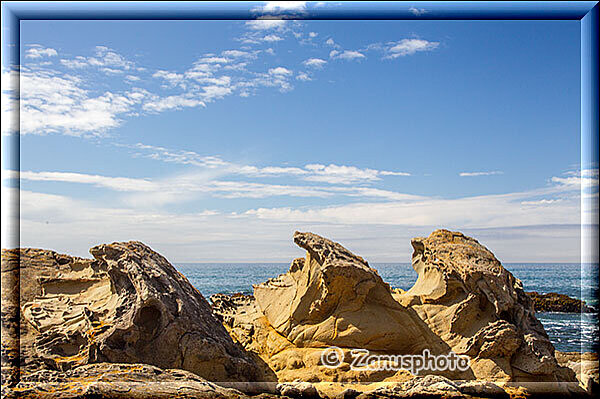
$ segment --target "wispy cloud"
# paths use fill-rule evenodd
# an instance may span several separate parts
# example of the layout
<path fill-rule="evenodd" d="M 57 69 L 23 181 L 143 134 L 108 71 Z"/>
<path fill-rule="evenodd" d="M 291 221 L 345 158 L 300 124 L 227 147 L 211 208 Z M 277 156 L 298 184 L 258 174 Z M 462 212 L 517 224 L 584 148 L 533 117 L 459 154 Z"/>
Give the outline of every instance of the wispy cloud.
<path fill-rule="evenodd" d="M 365 55 L 358 51 L 350 50 L 346 50 L 340 51 L 336 50 L 332 50 L 329 54 L 330 58 L 334 59 L 353 60 L 365 58 Z"/>
<path fill-rule="evenodd" d="M 305 81 L 309 81 L 313 79 L 305 72 L 301 72 L 297 74 L 296 79 L 298 80 Z"/>
<path fill-rule="evenodd" d="M 55 49 L 51 48 L 44 48 L 40 46 L 36 46 L 28 49 L 25 52 L 25 57 L 35 59 L 45 57 L 53 57 L 58 55 L 57 51 Z"/>
<path fill-rule="evenodd" d="M 306 67 L 321 68 L 326 64 L 327 64 L 327 61 L 322 59 L 316 58 L 311 58 L 304 61 L 303 60 L 303 65 L 308 66 Z"/>
<path fill-rule="evenodd" d="M 477 172 L 460 172 L 459 175 L 461 177 L 474 177 L 481 176 L 500 175 L 504 173 L 501 171 L 479 171 Z"/>
<path fill-rule="evenodd" d="M 286 26 L 286 20 L 278 19 L 259 19 L 246 22 L 246 26 L 253 30 L 280 30 Z"/>
<path fill-rule="evenodd" d="M 95 56 L 91 57 L 77 56 L 72 59 L 61 59 L 61 63 L 68 68 L 76 68 L 95 67 L 105 72 L 110 70 L 114 71 L 119 70 L 124 71 L 128 71 L 134 68 L 135 64 L 127 59 L 123 56 L 115 51 L 105 46 L 95 46 Z"/>
<path fill-rule="evenodd" d="M 418 16 L 422 15 L 427 13 L 427 10 L 422 8 L 417 8 L 413 6 L 412 5 L 409 9 L 409 10 L 413 15 Z"/>
<path fill-rule="evenodd" d="M 323 54 L 302 60 L 300 65 L 274 65 L 273 48 L 252 48 L 297 37 L 300 42 L 318 37 L 318 33 L 313 31 L 302 32 L 302 23 L 263 14 L 259 19 L 245 22 L 247 29 L 240 40 L 244 44 L 240 48 L 218 49 L 200 56 L 189 66 L 181 66 L 177 70 L 153 69 L 128 59 L 117 51 L 106 46 L 95 46 L 90 55 L 65 56 L 54 49 L 36 45 L 29 47 L 26 53 L 27 61 L 21 70 L 20 104 L 21 108 L 21 134 L 60 134 L 84 137 L 97 137 L 109 135 L 110 130 L 119 126 L 129 118 L 195 107 L 205 107 L 210 103 L 234 95 L 247 97 L 258 94 L 263 88 L 273 88 L 283 93 L 294 90 L 294 81 L 298 84 L 317 79 L 319 70 L 329 65 L 328 59 L 354 61 L 366 59 L 370 50 L 382 51 L 387 59 L 435 49 L 439 43 L 418 39 L 405 39 L 385 45 L 370 45 L 360 50 L 345 50 L 330 37 L 325 43 L 312 42 Z M 266 4 L 260 8 L 267 12 L 305 9 L 306 2 Z M 16 107 L 16 94 L 3 90 L 3 117 Z M 3 134 L 13 131 L 7 124 L 3 124 Z M 61 63 L 47 62 L 48 57 L 59 58 Z"/>
<path fill-rule="evenodd" d="M 107 91 L 99 95 L 92 95 L 88 90 L 84 89 L 82 79 L 72 76 L 62 75 L 49 71 L 31 71 L 23 68 L 20 73 L 21 84 L 20 115 L 21 124 L 20 129 L 21 134 L 45 134 L 58 132 L 69 135 L 100 135 L 109 129 L 118 126 L 121 122 L 119 116 L 128 112 L 141 101 L 140 92 L 132 91 L 117 93 Z"/>
<path fill-rule="evenodd" d="M 422 39 L 402 39 L 401 41 L 395 42 L 390 43 L 385 49 L 387 58 L 396 58 L 409 55 L 412 55 L 419 52 L 431 51 L 439 47 L 439 42 L 434 42 Z"/>
<path fill-rule="evenodd" d="M 272 1 L 270 2 L 266 2 L 263 6 L 259 6 L 252 9 L 252 11 L 276 15 L 276 14 L 294 12 L 302 12 L 306 10 L 306 1 Z"/>

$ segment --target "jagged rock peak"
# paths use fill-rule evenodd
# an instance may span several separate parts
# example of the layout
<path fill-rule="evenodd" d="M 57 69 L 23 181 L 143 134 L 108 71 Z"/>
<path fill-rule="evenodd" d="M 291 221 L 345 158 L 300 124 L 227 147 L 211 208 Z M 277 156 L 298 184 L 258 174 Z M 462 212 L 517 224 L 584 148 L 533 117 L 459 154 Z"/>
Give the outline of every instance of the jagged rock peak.
<path fill-rule="evenodd" d="M 295 231 L 293 238 L 295 243 L 300 247 L 310 252 L 311 256 L 324 267 L 333 264 L 337 266 L 363 266 L 369 268 L 368 262 L 361 257 L 354 254 L 338 243 L 310 232 L 301 232 Z"/>

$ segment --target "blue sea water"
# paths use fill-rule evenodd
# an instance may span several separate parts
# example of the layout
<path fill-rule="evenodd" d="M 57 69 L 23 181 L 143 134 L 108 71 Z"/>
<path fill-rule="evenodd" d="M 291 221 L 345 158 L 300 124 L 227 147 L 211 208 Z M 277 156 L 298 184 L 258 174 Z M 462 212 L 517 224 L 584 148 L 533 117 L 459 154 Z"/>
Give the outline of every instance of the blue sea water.
<path fill-rule="evenodd" d="M 593 277 L 598 275 L 598 264 L 589 264 L 582 267 L 577 263 L 512 263 L 503 266 L 521 280 L 526 291 L 536 291 L 541 293 L 554 292 L 585 300 L 588 304 L 598 308 L 597 297 L 598 282 Z M 288 271 L 289 263 L 186 263 L 175 265 L 205 297 L 218 293 L 252 293 L 252 285 L 260 283 Z M 557 313 L 538 313 L 537 317 L 542 323 L 556 349 L 562 351 L 592 351 L 593 345 L 599 345 L 598 313 L 579 314 Z M 417 276 L 409 263 L 374 263 L 370 266 L 377 269 L 382 278 L 392 286 L 406 290 L 410 288 L 416 280 Z"/>

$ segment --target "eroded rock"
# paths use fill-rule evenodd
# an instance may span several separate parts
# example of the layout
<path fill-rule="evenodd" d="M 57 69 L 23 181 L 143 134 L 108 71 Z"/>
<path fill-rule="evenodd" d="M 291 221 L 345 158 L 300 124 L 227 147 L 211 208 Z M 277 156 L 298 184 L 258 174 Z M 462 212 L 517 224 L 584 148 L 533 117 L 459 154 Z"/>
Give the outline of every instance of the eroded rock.
<path fill-rule="evenodd" d="M 294 260 L 288 272 L 254 287 L 254 296 L 226 296 L 214 297 L 216 313 L 221 314 L 230 334 L 250 351 L 257 353 L 276 374 L 279 380 L 291 381 L 297 378 L 307 381 L 406 381 L 414 377 L 407 371 L 356 371 L 350 366 L 352 349 L 366 349 L 375 354 L 419 354 L 426 349 L 433 355 L 452 352 L 470 357 L 470 367 L 465 371 L 454 370 L 422 371 L 422 374 L 437 374 L 456 380 L 575 382 L 574 372 L 556 363 L 553 347 L 541 324 L 535 317 L 531 300 L 524 292 L 520 281 L 507 271 L 489 250 L 475 240 L 456 232 L 437 230 L 428 237 L 413 239 L 413 267 L 420 277 L 409 291 L 391 289 L 368 263 L 339 244 L 311 233 L 294 233 L 294 242 L 306 251 L 306 258 Z M 340 347 L 342 360 L 336 369 L 325 368 L 320 358 L 323 349 L 330 346 Z"/>
<path fill-rule="evenodd" d="M 20 250 L 21 290 L 21 329 L 22 367 L 29 371 L 46 368 L 64 371 L 80 365 L 99 362 L 124 363 L 144 363 L 163 368 L 178 368 L 188 370 L 212 381 L 256 381 L 258 369 L 255 363 L 238 344 L 234 343 L 222 324 L 215 318 L 207 301 L 166 259 L 139 241 L 98 245 L 90 250 L 95 259 L 72 257 L 45 250 L 25 249 Z"/>
<path fill-rule="evenodd" d="M 18 385 L 8 393 L 8 397 L 52 399 L 99 398 L 145 399 L 200 398 L 247 399 L 246 395 L 239 391 L 214 384 L 188 371 L 173 369 L 165 370 L 145 364 L 131 364 L 98 363 L 81 366 L 64 372 L 54 370 L 40 370 L 31 374 L 23 375 Z"/>

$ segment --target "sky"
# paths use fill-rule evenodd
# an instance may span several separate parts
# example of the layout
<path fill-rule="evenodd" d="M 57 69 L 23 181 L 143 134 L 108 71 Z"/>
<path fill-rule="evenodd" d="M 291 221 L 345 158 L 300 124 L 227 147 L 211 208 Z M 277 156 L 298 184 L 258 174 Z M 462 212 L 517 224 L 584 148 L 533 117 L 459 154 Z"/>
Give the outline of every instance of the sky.
<path fill-rule="evenodd" d="M 580 165 L 580 27 L 578 21 L 326 21 L 263 19 L 248 21 L 21 21 L 20 131 L 12 131 L 5 116 L 20 106 L 4 84 L 14 72 L 3 66 L 2 119 L 3 140 L 20 137 L 20 171 L 2 168 L 2 192 L 20 193 L 20 216 L 2 209 L 3 224 L 20 217 L 20 246 L 48 248 L 85 257 L 93 244 L 140 239 L 173 262 L 286 262 L 303 254 L 291 241 L 294 230 L 309 231 L 334 239 L 372 262 L 410 262 L 410 239 L 443 228 L 461 231 L 478 239 L 504 262 L 576 262 L 580 261 L 581 195 L 597 198 L 598 166 Z M 274 18 L 289 11 L 271 3 L 255 3 L 257 17 Z M 319 4 L 298 2 L 287 6 L 299 12 Z"/>

